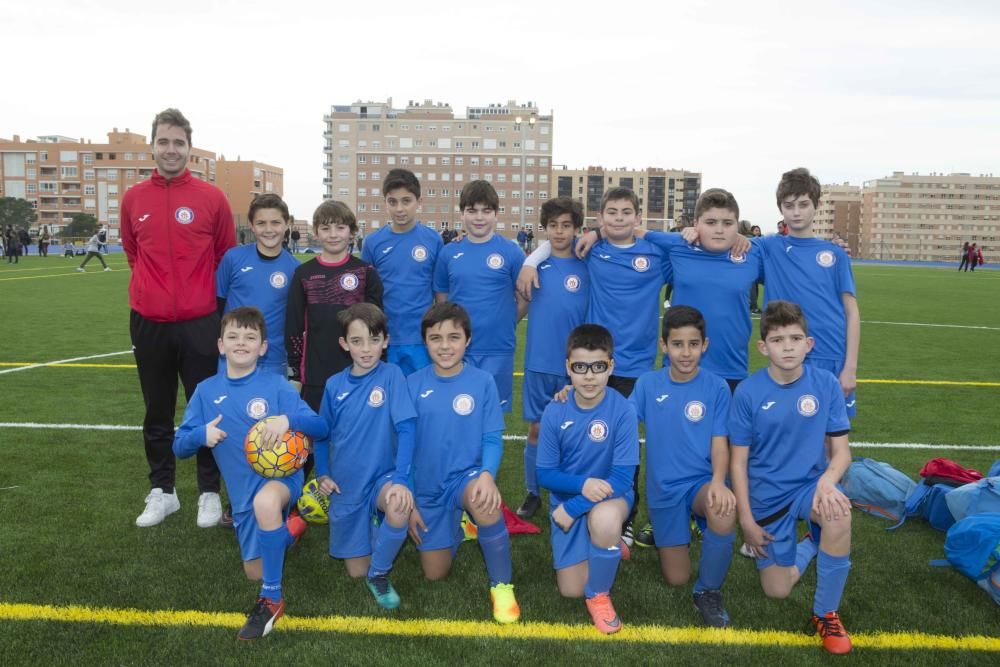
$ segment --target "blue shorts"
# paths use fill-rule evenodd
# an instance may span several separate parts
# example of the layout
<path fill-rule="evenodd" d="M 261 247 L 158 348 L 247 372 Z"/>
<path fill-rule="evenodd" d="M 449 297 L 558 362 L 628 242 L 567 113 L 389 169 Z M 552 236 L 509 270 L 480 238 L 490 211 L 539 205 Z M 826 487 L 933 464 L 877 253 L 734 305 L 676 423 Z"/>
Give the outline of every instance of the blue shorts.
<path fill-rule="evenodd" d="M 457 477 L 447 489 L 435 497 L 426 498 L 422 497 L 415 499 L 417 508 L 428 531 L 422 534 L 422 543 L 417 546 L 418 551 L 429 551 L 453 548 L 462 542 L 464 535 L 461 525 L 463 510 L 462 500 L 466 486 L 479 477 L 479 470 Z"/>
<path fill-rule="evenodd" d="M 493 376 L 499 395 L 501 411 L 506 414 L 512 412 L 514 353 L 473 355 L 466 353 L 465 361 Z"/>
<path fill-rule="evenodd" d="M 807 356 L 805 362 L 816 368 L 826 370 L 838 377 L 843 368 L 843 362 L 823 359 L 817 359 Z M 845 400 L 847 415 L 851 419 L 857 416 L 855 391 L 853 389 Z"/>
<path fill-rule="evenodd" d="M 553 395 L 570 383 L 568 376 L 543 373 L 525 369 L 524 373 L 522 393 L 522 414 L 524 422 L 533 423 L 540 422 L 545 406 L 552 400 Z"/>
<path fill-rule="evenodd" d="M 259 537 L 259 528 L 253 509 L 233 515 L 234 525 L 241 555 L 243 561 L 255 560 L 261 557 Z M 278 478 L 273 480 L 284 484 L 289 487 L 290 497 L 288 504 L 283 511 L 283 518 L 287 518 L 290 511 L 296 504 L 302 492 L 301 477 L 296 476 L 299 483 L 293 483 L 293 478 Z"/>
<path fill-rule="evenodd" d="M 589 535 L 588 514 L 583 515 L 576 519 L 569 531 L 565 532 L 552 520 L 550 510 L 550 530 L 554 569 L 559 570 L 575 565 L 588 559 L 591 541 Z M 634 503 L 634 493 L 630 490 L 623 498 L 626 502 L 630 512 Z"/>
<path fill-rule="evenodd" d="M 406 345 L 394 345 L 390 344 L 387 351 L 387 358 L 389 362 L 399 366 L 405 377 L 418 370 L 432 364 L 424 344 Z"/>
<path fill-rule="evenodd" d="M 758 570 L 774 565 L 785 567 L 794 565 L 795 561 L 798 539 L 797 534 L 797 526 L 800 519 L 809 522 L 812 538 L 819 544 L 819 526 L 810 521 L 812 503 L 818 483 L 818 479 L 801 487 L 791 501 L 788 511 L 780 518 L 762 527 L 775 538 L 767 547 L 767 556 L 756 561 Z M 842 490 L 838 484 L 837 488 Z"/>
<path fill-rule="evenodd" d="M 388 473 L 375 481 L 368 498 L 361 503 L 353 504 L 337 504 L 331 503 L 328 511 L 330 532 L 329 549 L 329 557 L 341 559 L 364 557 L 371 554 L 377 528 L 381 518 L 377 505 L 378 495 L 385 484 L 391 481 L 392 473 Z"/>
<path fill-rule="evenodd" d="M 689 545 L 691 540 L 690 520 L 693 510 L 693 505 L 698 493 L 703 486 L 711 482 L 711 475 L 707 475 L 702 478 L 687 485 L 683 492 L 683 496 L 677 504 L 664 507 L 649 507 L 650 521 L 653 527 L 655 544 L 659 548 Z M 696 520 L 700 528 L 704 531 L 707 524 L 704 517 L 697 516 Z M 680 493 L 681 489 L 671 489 L 676 493 Z"/>

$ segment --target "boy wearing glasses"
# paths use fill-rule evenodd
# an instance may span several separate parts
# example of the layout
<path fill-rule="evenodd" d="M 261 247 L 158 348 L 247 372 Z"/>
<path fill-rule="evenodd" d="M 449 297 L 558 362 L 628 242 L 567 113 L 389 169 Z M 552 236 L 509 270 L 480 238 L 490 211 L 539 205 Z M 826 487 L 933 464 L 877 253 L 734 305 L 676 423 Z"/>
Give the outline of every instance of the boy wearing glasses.
<path fill-rule="evenodd" d="M 493 376 L 497 386 L 502 411 L 506 413 L 512 410 L 513 371 L 517 321 L 526 313 L 527 304 L 515 298 L 515 282 L 524 260 L 524 253 L 515 242 L 495 234 L 499 199 L 494 187 L 486 181 L 479 180 L 466 183 L 459 196 L 463 228 L 467 236 L 443 249 L 438 256 L 434 273 L 435 303 L 450 301 L 462 306 L 469 314 L 476 337 L 472 339 L 464 360 Z"/>
<path fill-rule="evenodd" d="M 614 370 L 614 344 L 610 332 L 600 325 L 584 324 L 573 330 L 568 338 L 566 367 L 573 386 L 565 402 L 551 401 L 542 416 L 538 447 L 537 474 L 539 484 L 550 491 L 553 559 L 560 593 L 566 597 L 585 597 L 588 610 L 597 629 L 606 634 L 618 632 L 622 626 L 609 595 L 622 555 L 622 526 L 634 502 L 633 477 L 639 462 L 638 424 L 634 408 L 619 392 L 607 390 L 608 380 Z"/>

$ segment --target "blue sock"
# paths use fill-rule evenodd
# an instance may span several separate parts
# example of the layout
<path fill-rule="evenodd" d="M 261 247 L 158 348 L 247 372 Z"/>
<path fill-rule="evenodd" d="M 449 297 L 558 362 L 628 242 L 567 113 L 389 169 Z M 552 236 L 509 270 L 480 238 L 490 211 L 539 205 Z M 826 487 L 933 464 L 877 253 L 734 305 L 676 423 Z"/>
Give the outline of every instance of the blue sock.
<path fill-rule="evenodd" d="M 798 570 L 801 577 L 805 572 L 812 560 L 817 555 L 818 549 L 818 545 L 808 535 L 798 543 L 796 549 L 795 566 Z"/>
<path fill-rule="evenodd" d="M 524 464 L 525 480 L 527 491 L 532 494 L 538 496 L 539 492 L 536 470 L 537 454 L 538 449 L 537 442 L 533 443 L 529 442 L 525 444 L 524 453 Z"/>
<path fill-rule="evenodd" d="M 598 594 L 609 593 L 614 582 L 621 557 L 621 549 L 617 546 L 609 548 L 598 547 L 590 542 L 588 556 L 588 576 L 584 592 L 587 599 L 591 598 Z"/>
<path fill-rule="evenodd" d="M 397 528 L 390 525 L 387 520 L 383 520 L 377 531 L 373 551 L 367 576 L 369 578 L 388 573 L 392 568 L 394 560 L 407 536 L 407 528 L 406 524 Z"/>
<path fill-rule="evenodd" d="M 838 610 L 851 566 L 849 556 L 833 556 L 820 549 L 817 561 L 817 581 L 814 599 L 813 613 L 821 617 L 830 612 Z"/>
<path fill-rule="evenodd" d="M 699 568 L 699 575 L 694 587 L 694 592 L 701 592 L 707 590 L 720 590 L 731 564 L 735 532 L 727 535 L 718 535 L 710 529 L 706 529 L 704 533 Z"/>
<path fill-rule="evenodd" d="M 484 557 L 491 588 L 499 583 L 508 584 L 512 582 L 512 571 L 509 534 L 504 520 L 502 516 L 499 520 L 490 526 L 479 525 L 478 541 Z"/>
<path fill-rule="evenodd" d="M 282 598 L 282 576 L 284 560 L 289 537 L 288 529 L 282 524 L 279 528 L 270 531 L 262 530 L 258 531 L 261 552 L 262 566 L 262 585 L 260 595 L 279 602 Z"/>

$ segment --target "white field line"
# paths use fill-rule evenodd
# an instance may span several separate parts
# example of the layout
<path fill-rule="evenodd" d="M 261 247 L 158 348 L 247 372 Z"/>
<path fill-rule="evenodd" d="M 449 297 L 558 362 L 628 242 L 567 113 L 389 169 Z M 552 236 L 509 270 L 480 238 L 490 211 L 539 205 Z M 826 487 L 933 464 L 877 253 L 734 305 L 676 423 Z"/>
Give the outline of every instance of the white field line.
<path fill-rule="evenodd" d="M 0 375 L 34 369 L 43 367 L 75 362 L 121 355 L 133 353 L 131 349 L 123 351 L 99 354 L 59 360 L 0 370 Z"/>
<path fill-rule="evenodd" d="M 24 429 L 79 430 L 108 431 L 141 431 L 143 427 L 135 425 L 107 424 L 40 423 L 33 422 L 0 422 L 0 428 Z M 956 450 L 979 451 L 1000 451 L 1000 444 L 990 445 L 967 445 L 945 444 L 908 443 L 851 442 L 851 448 L 892 449 L 917 450 Z M 503 440 L 513 442 L 522 442 L 526 441 L 526 436 L 518 434 L 505 434 Z M 639 439 L 644 443 L 646 439 Z"/>
<path fill-rule="evenodd" d="M 862 321 L 862 324 L 872 324 L 893 325 L 906 326 L 927 327 L 944 328 L 967 329 L 979 330 L 1000 331 L 1000 327 L 943 324 L 927 323 L 903 322 L 873 321 Z"/>

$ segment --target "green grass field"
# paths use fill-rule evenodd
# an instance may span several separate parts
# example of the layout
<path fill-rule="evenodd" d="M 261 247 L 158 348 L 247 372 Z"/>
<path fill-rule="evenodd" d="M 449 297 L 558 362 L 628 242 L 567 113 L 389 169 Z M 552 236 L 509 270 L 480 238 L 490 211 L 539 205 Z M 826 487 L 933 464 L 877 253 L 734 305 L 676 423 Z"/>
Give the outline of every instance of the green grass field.
<path fill-rule="evenodd" d="M 247 647 L 234 637 L 259 588 L 243 578 L 235 539 L 229 530 L 195 528 L 196 494 L 192 461 L 179 463 L 178 490 L 183 508 L 159 527 L 139 530 L 133 525 L 148 487 L 140 432 L 81 428 L 35 429 L 0 425 L 0 664 L 234 664 L 276 662 L 367 664 L 652 663 L 655 659 L 687 664 L 734 660 L 778 664 L 827 663 L 817 639 L 802 635 L 810 611 L 816 570 L 812 566 L 791 598 L 777 602 L 763 598 L 753 563 L 736 555 L 724 591 L 736 631 L 712 634 L 699 629 L 688 588 L 672 589 L 663 584 L 653 550 L 639 550 L 620 570 L 613 597 L 627 630 L 608 640 L 597 636 L 580 601 L 560 599 L 555 587 L 547 534 L 512 538 L 515 580 L 523 623 L 499 630 L 491 621 L 484 567 L 475 543 L 464 544 L 451 576 L 445 582 L 425 583 L 412 545 L 404 547 L 392 578 L 404 602 L 395 614 L 379 611 L 361 582 L 348 579 L 342 565 L 326 557 L 326 530 L 313 528 L 287 557 L 285 580 L 288 613 L 271 636 Z M 995 411 L 1000 394 L 1000 308 L 996 308 L 1000 273 L 875 266 L 855 267 L 863 321 L 857 416 L 851 441 L 996 447 L 992 450 L 856 449 L 854 453 L 885 460 L 914 477 L 925 460 L 943 455 L 984 472 L 1000 454 Z M 76 273 L 74 259 L 27 257 L 18 265 L 0 264 L 0 423 L 138 425 L 143 415 L 142 397 L 129 353 L 13 372 L 18 366 L 129 350 L 126 264 L 120 253 L 109 258 L 113 272 Z M 859 646 L 848 661 L 870 664 L 947 664 L 996 659 L 997 652 L 971 654 L 967 639 L 948 648 L 948 637 L 987 636 L 993 651 L 1000 649 L 1000 609 L 957 571 L 928 567 L 928 559 L 943 557 L 943 535 L 915 518 L 893 534 L 883 531 L 888 523 L 856 512 L 851 575 L 840 613 Z M 500 488 L 512 508 L 522 500 L 521 441 L 508 442 Z M 526 434 L 518 409 L 508 419 L 508 434 Z M 954 325 L 983 328 L 916 326 L 890 323 Z M 876 647 L 881 633 L 897 633 L 883 640 L 891 647 Z"/>

